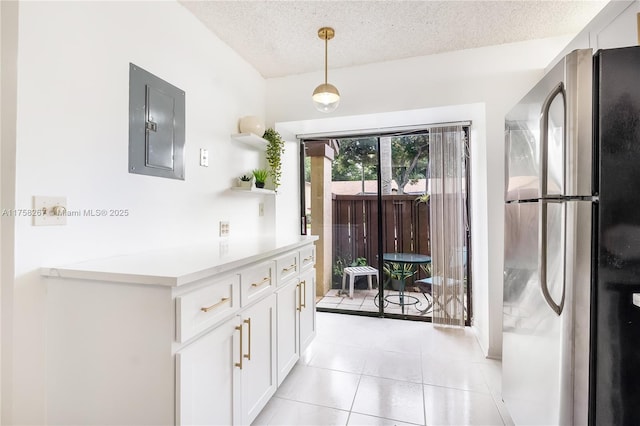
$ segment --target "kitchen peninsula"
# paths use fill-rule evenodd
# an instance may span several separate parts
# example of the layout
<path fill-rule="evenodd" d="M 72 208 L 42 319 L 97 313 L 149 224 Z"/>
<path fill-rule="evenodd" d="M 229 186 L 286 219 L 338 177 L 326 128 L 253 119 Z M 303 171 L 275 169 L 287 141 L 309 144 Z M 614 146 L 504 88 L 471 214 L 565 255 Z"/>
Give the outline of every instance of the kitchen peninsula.
<path fill-rule="evenodd" d="M 47 288 L 47 411 L 49 424 L 136 424 L 141 425 L 192 424 L 250 424 L 271 397 L 315 335 L 315 237 L 300 236 L 287 239 L 220 240 L 215 243 L 120 256 L 61 267 L 41 268 Z"/>

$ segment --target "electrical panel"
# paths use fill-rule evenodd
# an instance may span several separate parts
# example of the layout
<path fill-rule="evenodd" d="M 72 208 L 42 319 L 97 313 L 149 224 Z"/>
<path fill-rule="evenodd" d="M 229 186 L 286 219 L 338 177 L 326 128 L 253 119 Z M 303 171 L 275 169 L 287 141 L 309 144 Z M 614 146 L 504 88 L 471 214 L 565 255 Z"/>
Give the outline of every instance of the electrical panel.
<path fill-rule="evenodd" d="M 184 180 L 185 173 L 184 156 L 185 134 L 185 92 L 139 67 L 130 63 L 129 98 L 129 172 L 139 174 Z"/>

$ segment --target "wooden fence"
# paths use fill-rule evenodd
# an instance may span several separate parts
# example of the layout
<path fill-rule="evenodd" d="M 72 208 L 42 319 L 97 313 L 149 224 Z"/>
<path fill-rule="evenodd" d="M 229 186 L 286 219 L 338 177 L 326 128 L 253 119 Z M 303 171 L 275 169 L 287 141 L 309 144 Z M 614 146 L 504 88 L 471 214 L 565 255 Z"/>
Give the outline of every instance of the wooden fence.
<path fill-rule="evenodd" d="M 337 262 L 348 263 L 358 258 L 365 258 L 368 265 L 379 267 L 378 256 L 378 238 L 379 234 L 378 217 L 379 204 L 377 195 L 333 195 L 333 261 L 335 266 Z M 382 213 L 381 217 L 383 222 L 382 235 L 383 252 L 406 252 L 430 255 L 429 220 L 429 209 L 427 203 L 418 203 L 415 195 L 391 195 L 383 197 L 381 203 Z"/>

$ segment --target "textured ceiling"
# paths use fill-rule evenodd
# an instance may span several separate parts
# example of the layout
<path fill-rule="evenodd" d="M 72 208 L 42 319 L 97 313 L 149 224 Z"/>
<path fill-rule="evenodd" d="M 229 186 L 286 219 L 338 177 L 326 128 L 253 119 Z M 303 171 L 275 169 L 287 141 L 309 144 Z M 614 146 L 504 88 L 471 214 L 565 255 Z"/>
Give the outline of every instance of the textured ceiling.
<path fill-rule="evenodd" d="M 531 0 L 509 1 L 309 1 L 198 1 L 178 0 L 215 34 L 258 70 L 266 78 L 324 70 L 324 43 L 316 34 L 321 26 L 332 26 L 336 32 L 335 38 L 329 42 L 329 69 L 344 67 L 478 47 L 578 33 L 609 1 L 549 1 Z"/>

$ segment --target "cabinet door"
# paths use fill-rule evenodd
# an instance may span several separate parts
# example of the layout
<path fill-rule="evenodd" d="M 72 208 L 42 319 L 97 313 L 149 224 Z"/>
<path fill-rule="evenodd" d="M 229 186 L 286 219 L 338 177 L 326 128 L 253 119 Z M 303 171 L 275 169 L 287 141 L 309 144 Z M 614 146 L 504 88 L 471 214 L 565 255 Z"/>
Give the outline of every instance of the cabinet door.
<path fill-rule="evenodd" d="M 248 425 L 253 421 L 275 392 L 277 387 L 276 372 L 276 296 L 273 294 L 247 309 L 241 314 L 244 330 L 242 384 L 242 406 L 243 424 Z"/>
<path fill-rule="evenodd" d="M 299 310 L 301 305 L 301 301 L 299 297 L 299 279 L 289 280 L 276 294 L 277 298 L 277 377 L 279 386 L 287 375 L 291 370 L 300 357 L 299 346 Z"/>
<path fill-rule="evenodd" d="M 231 425 L 240 424 L 240 392 L 241 378 L 240 359 L 241 355 L 240 348 L 240 319 L 235 317 L 195 341 L 176 354 L 177 390 L 176 394 L 177 416 L 177 423 L 181 425 Z"/>
<path fill-rule="evenodd" d="M 315 269 L 311 269 L 300 276 L 300 290 L 302 294 L 301 298 L 304 302 L 302 308 L 299 312 L 300 316 L 299 325 L 300 330 L 299 334 L 300 344 L 300 353 L 302 354 L 311 342 L 315 336 L 316 330 L 315 294 L 316 293 L 315 284 Z"/>

